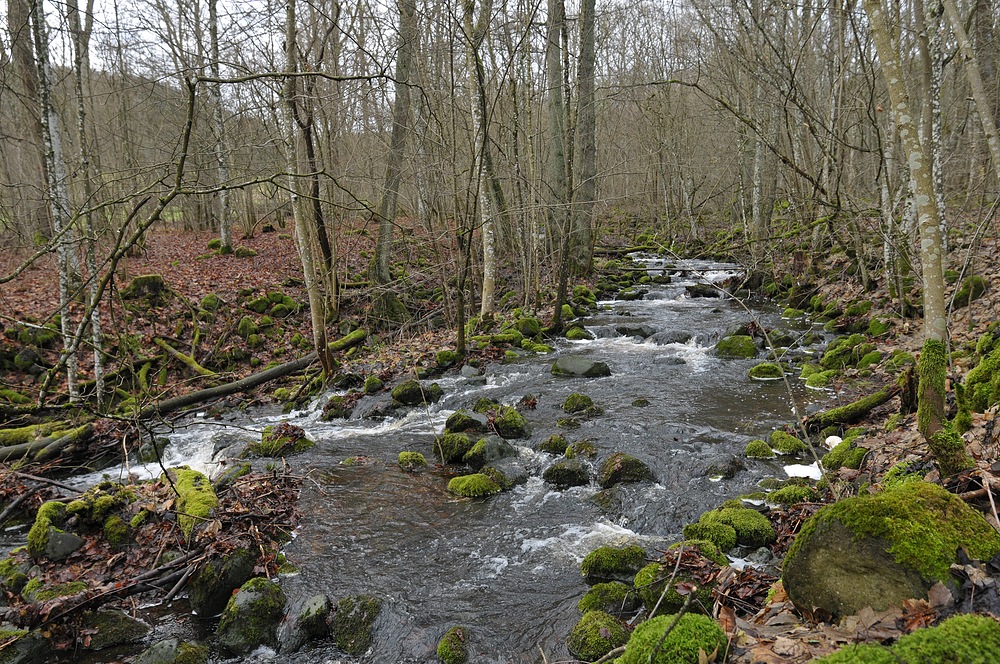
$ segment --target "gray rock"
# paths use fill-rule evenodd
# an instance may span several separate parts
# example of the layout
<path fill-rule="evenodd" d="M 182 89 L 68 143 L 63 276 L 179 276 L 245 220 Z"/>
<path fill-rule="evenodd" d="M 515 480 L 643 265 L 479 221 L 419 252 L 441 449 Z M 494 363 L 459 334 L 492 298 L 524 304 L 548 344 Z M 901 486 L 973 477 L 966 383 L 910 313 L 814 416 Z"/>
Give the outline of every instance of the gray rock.
<path fill-rule="evenodd" d="M 218 644 L 226 652 L 237 655 L 245 655 L 261 645 L 277 648 L 277 629 L 283 614 L 286 603 L 286 597 L 280 587 L 267 579 L 258 577 L 245 583 L 229 601 L 224 611 L 216 630 Z"/>
<path fill-rule="evenodd" d="M 633 483 L 647 481 L 652 482 L 656 480 L 652 471 L 646 463 L 630 455 L 620 452 L 615 452 L 601 464 L 598 474 L 598 480 L 603 490 L 622 483 Z"/>
<path fill-rule="evenodd" d="M 656 329 L 648 325 L 616 325 L 616 331 L 623 336 L 646 338 L 650 337 L 656 333 Z"/>
<path fill-rule="evenodd" d="M 171 638 L 160 641 L 143 651 L 136 659 L 134 664 L 177 664 L 181 662 L 185 664 L 206 664 L 208 660 L 208 647 L 196 643 L 182 641 L 176 638 Z"/>
<path fill-rule="evenodd" d="M 437 382 L 427 386 L 422 385 L 419 381 L 410 379 L 401 383 L 392 389 L 391 393 L 392 399 L 402 405 L 413 406 L 428 403 L 435 403 L 441 399 L 443 392 Z"/>
<path fill-rule="evenodd" d="M 72 533 L 66 532 L 49 525 L 48 536 L 48 540 L 45 549 L 45 557 L 54 562 L 62 561 L 78 549 L 85 543 L 84 539 Z"/>
<path fill-rule="evenodd" d="M 93 634 L 86 648 L 90 650 L 99 650 L 127 643 L 135 642 L 142 638 L 150 631 L 150 627 L 144 623 L 134 619 L 119 610 L 103 609 L 96 612 L 85 614 L 83 621 L 83 627 L 88 630 L 92 629 L 97 631 Z"/>
<path fill-rule="evenodd" d="M 332 613 L 332 602 L 324 593 L 301 600 L 294 609 L 288 612 L 285 616 L 278 631 L 278 650 L 282 653 L 290 653 L 299 650 L 309 639 L 320 639 L 329 636 L 330 630 L 329 620 Z"/>
<path fill-rule="evenodd" d="M 733 478 L 738 472 L 746 470 L 744 463 L 739 457 L 733 456 L 729 456 L 707 466 L 702 473 L 703 476 L 712 477 L 721 477 L 728 480 Z"/>
<path fill-rule="evenodd" d="M 603 362 L 590 360 L 586 358 L 578 356 L 563 356 L 556 360 L 552 367 L 551 371 L 553 375 L 585 377 L 605 377 L 611 375 L 611 371 L 608 365 Z"/>
<path fill-rule="evenodd" d="M 15 639 L 4 647 L 0 659 L 5 664 L 47 664 L 52 653 L 48 640 L 37 631 L 28 631 L 22 630 L 8 623 L 2 623 L 0 627 L 0 631 L 4 632 L 5 636 L 4 640 Z"/>
<path fill-rule="evenodd" d="M 662 356 L 653 358 L 653 363 L 657 365 L 668 366 L 678 366 L 685 365 L 686 361 L 682 358 L 675 356 Z"/>
<path fill-rule="evenodd" d="M 578 459 L 563 459 L 556 462 L 544 470 L 543 479 L 559 488 L 568 488 L 576 486 L 584 486 L 590 483 L 590 473 L 585 463 Z"/>
<path fill-rule="evenodd" d="M 496 481 L 499 486 L 504 490 L 508 490 L 514 486 L 526 483 L 528 481 L 530 474 L 528 469 L 520 459 L 513 457 L 508 457 L 488 463 L 481 471 Z"/>
<path fill-rule="evenodd" d="M 491 435 L 479 440 L 462 458 L 465 463 L 475 470 L 479 470 L 488 463 L 509 457 L 516 456 L 517 452 L 511 444 L 498 436 Z"/>
<path fill-rule="evenodd" d="M 460 409 L 448 417 L 445 424 L 445 429 L 446 433 L 478 432 L 487 432 L 489 425 L 489 419 L 487 415 L 470 411 L 464 409 Z"/>
<path fill-rule="evenodd" d="M 709 284 L 698 283 L 685 286 L 688 296 L 692 298 L 718 298 L 722 297 L 722 291 L 714 286 Z"/>

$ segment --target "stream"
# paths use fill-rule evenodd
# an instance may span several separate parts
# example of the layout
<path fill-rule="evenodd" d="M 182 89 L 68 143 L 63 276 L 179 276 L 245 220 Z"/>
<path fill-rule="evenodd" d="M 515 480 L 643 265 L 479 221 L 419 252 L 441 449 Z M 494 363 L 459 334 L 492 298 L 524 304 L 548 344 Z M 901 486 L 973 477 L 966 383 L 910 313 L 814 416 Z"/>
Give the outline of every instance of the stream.
<path fill-rule="evenodd" d="M 323 591 L 335 600 L 364 592 L 384 599 L 371 652 L 356 661 L 326 642 L 290 656 L 261 650 L 240 661 L 325 662 L 433 662 L 438 641 L 447 629 L 458 624 L 471 629 L 470 660 L 479 664 L 568 660 L 565 638 L 580 616 L 575 605 L 587 589 L 578 569 L 581 559 L 598 545 L 638 543 L 652 555 L 678 540 L 683 526 L 726 499 L 751 490 L 763 476 L 786 476 L 780 461 L 743 460 L 744 444 L 794 419 L 784 382 L 750 380 L 746 371 L 759 360 L 718 359 L 710 352 L 721 335 L 752 318 L 734 299 L 688 298 L 684 286 L 693 282 L 720 281 L 739 273 L 738 266 L 696 261 L 665 262 L 649 258 L 650 274 L 673 274 L 672 284 L 650 286 L 643 300 L 600 302 L 599 311 L 584 322 L 594 341 L 558 341 L 555 354 L 527 356 L 514 363 L 489 365 L 484 376 L 464 377 L 450 373 L 437 381 L 446 393 L 441 402 L 387 419 L 320 420 L 320 408 L 333 391 L 318 399 L 311 408 L 284 415 L 271 411 L 229 413 L 221 421 L 197 416 L 182 422 L 170 433 L 165 465 L 186 463 L 210 473 L 215 469 L 211 453 L 224 441 L 249 441 L 265 426 L 281 420 L 303 427 L 318 446 L 288 462 L 295 472 L 306 474 L 300 501 L 302 523 L 284 552 L 302 572 L 280 580 L 291 602 Z M 531 425 L 531 439 L 515 441 L 523 463 L 534 471 L 527 483 L 485 500 L 458 499 L 445 489 L 456 468 L 433 467 L 420 473 L 401 472 L 395 461 L 400 450 L 419 450 L 433 463 L 432 441 L 450 414 L 484 396 L 515 406 L 525 394 L 537 398 L 535 410 L 520 409 Z M 541 471 L 557 457 L 532 450 L 540 442 L 557 431 L 572 441 L 591 440 L 599 451 L 593 466 L 613 451 L 623 451 L 648 463 L 658 482 L 615 487 L 610 501 L 595 502 L 597 484 L 560 491 L 541 481 Z M 550 366 L 561 353 L 607 362 L 611 377 L 586 379 L 552 376 Z M 563 400 L 573 392 L 583 392 L 605 411 L 601 416 L 580 419 L 578 428 L 558 428 Z M 157 639 L 170 635 L 206 637 L 208 627 L 194 617 L 177 617 L 180 601 L 155 626 Z M 826 398 L 793 378 L 793 395 L 801 409 Z M 766 328 L 791 326 L 766 304 L 752 312 Z M 736 457 L 746 466 L 731 479 L 721 480 L 709 469 Z M 363 455 L 363 465 L 343 465 L 343 459 Z M 133 474 L 158 473 L 158 468 L 132 467 Z"/>

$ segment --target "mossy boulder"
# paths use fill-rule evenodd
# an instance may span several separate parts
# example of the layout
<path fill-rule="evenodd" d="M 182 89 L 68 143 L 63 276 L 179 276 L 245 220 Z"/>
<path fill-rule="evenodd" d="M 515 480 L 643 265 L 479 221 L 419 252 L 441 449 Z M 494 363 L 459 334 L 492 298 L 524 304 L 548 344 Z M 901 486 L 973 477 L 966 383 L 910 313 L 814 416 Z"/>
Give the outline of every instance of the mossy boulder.
<path fill-rule="evenodd" d="M 614 649 L 624 645 L 628 640 L 628 632 L 619 619 L 608 613 L 598 610 L 594 610 L 586 613 L 573 628 L 567 639 L 567 648 L 572 656 L 585 662 L 596 661 Z"/>
<path fill-rule="evenodd" d="M 449 416 L 445 423 L 445 432 L 450 433 L 473 432 L 486 432 L 488 429 L 489 419 L 483 414 L 460 409 Z"/>
<path fill-rule="evenodd" d="M 454 626 L 447 631 L 439 642 L 436 651 L 438 659 L 444 664 L 465 664 L 468 660 L 468 650 L 466 644 L 469 634 L 469 629 L 461 626 Z"/>
<path fill-rule="evenodd" d="M 230 599 L 225 608 L 216 630 L 217 643 L 224 651 L 236 655 L 245 655 L 263 644 L 274 649 L 277 645 L 277 627 L 282 617 L 287 600 L 284 593 L 279 586 L 265 578 L 255 578 L 243 584 Z"/>
<path fill-rule="evenodd" d="M 530 433 L 526 419 L 515 408 L 508 406 L 501 406 L 493 421 L 493 425 L 498 435 L 507 439 L 517 439 L 530 437 Z"/>
<path fill-rule="evenodd" d="M 5 645 L 0 655 L 0 661 L 4 664 L 44 664 L 52 660 L 53 653 L 49 641 L 37 630 L 29 630 L 16 629 L 7 622 L 0 626 L 0 638 Z"/>
<path fill-rule="evenodd" d="M 101 650 L 111 647 L 140 640 L 150 631 L 150 627 L 144 623 L 129 616 L 120 610 L 108 609 L 103 609 L 93 612 L 89 612 L 84 615 L 82 621 L 82 629 L 91 635 L 89 644 L 85 647 L 89 650 Z"/>
<path fill-rule="evenodd" d="M 516 320 L 516 330 L 524 337 L 535 337 L 541 334 L 541 325 L 537 318 L 528 316 Z"/>
<path fill-rule="evenodd" d="M 89 589 L 85 581 L 72 581 L 64 583 L 43 583 L 39 578 L 32 578 L 25 585 L 20 594 L 23 600 L 30 603 L 46 601 L 61 597 L 76 595 Z"/>
<path fill-rule="evenodd" d="M 160 478 L 165 483 L 170 482 L 177 493 L 176 504 L 178 524 L 186 540 L 190 541 L 192 531 L 195 526 L 209 520 L 214 514 L 214 510 L 220 503 L 209 479 L 203 474 L 186 466 L 181 466 L 167 470 L 166 477 Z"/>
<path fill-rule="evenodd" d="M 515 448 L 505 440 L 497 436 L 488 436 L 476 442 L 463 457 L 463 461 L 474 470 L 479 470 L 489 463 L 517 455 Z"/>
<path fill-rule="evenodd" d="M 821 460 L 824 468 L 828 470 L 836 470 L 842 467 L 854 469 L 859 469 L 868 450 L 868 449 L 858 444 L 857 437 L 851 437 L 843 440 L 823 456 Z"/>
<path fill-rule="evenodd" d="M 279 652 L 284 653 L 291 653 L 300 649 L 311 639 L 322 639 L 330 636 L 329 620 L 332 614 L 333 606 L 329 597 L 322 593 L 303 598 L 290 610 L 286 614 L 278 630 Z"/>
<path fill-rule="evenodd" d="M 977 275 L 973 275 L 965 278 L 954 296 L 954 306 L 958 308 L 967 306 L 973 301 L 980 298 L 986 292 L 988 284 L 982 276 Z"/>
<path fill-rule="evenodd" d="M 157 642 L 142 652 L 135 660 L 134 664 L 207 664 L 209 651 L 207 647 L 198 643 L 182 641 L 176 638 L 169 638 Z"/>
<path fill-rule="evenodd" d="M 413 451 L 401 451 L 398 456 L 397 463 L 401 469 L 412 472 L 426 468 L 428 464 L 423 454 Z"/>
<path fill-rule="evenodd" d="M 542 476 L 543 480 L 561 489 L 577 486 L 586 486 L 590 481 L 590 471 L 584 462 L 576 458 L 566 458 L 555 462 L 544 470 Z"/>
<path fill-rule="evenodd" d="M 771 433 L 769 440 L 770 446 L 780 454 L 787 455 L 792 455 L 802 453 L 808 449 L 807 445 L 798 438 L 786 432 L 778 430 Z"/>
<path fill-rule="evenodd" d="M 585 614 L 591 611 L 601 611 L 616 616 L 630 616 L 641 606 L 642 601 L 632 586 L 618 581 L 607 582 L 594 584 L 578 602 L 577 607 L 581 614 Z"/>
<path fill-rule="evenodd" d="M 585 413 L 590 409 L 594 408 L 593 400 L 587 395 L 580 393 L 571 393 L 564 401 L 562 405 L 562 410 L 567 413 L 571 414 L 580 413 Z"/>
<path fill-rule="evenodd" d="M 757 355 L 757 347 L 752 337 L 745 335 L 732 335 L 720 339 L 717 343 L 714 352 L 717 357 L 733 359 L 741 359 L 752 358 Z"/>
<path fill-rule="evenodd" d="M 456 463 L 461 462 L 465 455 L 472 447 L 474 443 L 470 437 L 464 433 L 447 433 L 436 438 L 434 444 L 434 452 L 436 457 L 440 459 L 444 463 Z"/>
<path fill-rule="evenodd" d="M 687 599 L 677 592 L 676 585 L 682 583 L 694 583 L 689 574 L 680 569 L 674 577 L 674 566 L 653 561 L 635 574 L 634 586 L 650 616 L 668 613 L 675 613 L 681 609 Z M 699 586 L 688 608 L 693 612 L 710 612 L 713 602 L 711 585 Z M 668 588 L 667 583 L 673 575 L 673 582 Z M 653 611 L 659 602 L 659 607 L 654 615 Z"/>
<path fill-rule="evenodd" d="M 782 368 L 779 364 L 771 362 L 763 362 L 752 367 L 748 372 L 749 377 L 756 380 L 776 380 L 783 378 L 783 372 Z"/>
<path fill-rule="evenodd" d="M 167 286 L 163 277 L 158 274 L 148 274 L 135 276 L 127 287 L 121 293 L 121 297 L 126 300 L 145 297 L 149 299 L 151 304 L 154 304 L 165 296 L 168 292 Z"/>
<path fill-rule="evenodd" d="M 848 367 L 855 366 L 864 353 L 859 353 L 856 349 L 867 341 L 865 336 L 859 333 L 841 337 L 830 343 L 820 362 L 822 368 L 828 370 L 842 370 Z"/>
<path fill-rule="evenodd" d="M 200 307 L 205 310 L 212 312 L 218 311 L 222 304 L 222 300 L 214 293 L 209 293 L 208 295 L 204 296 L 200 302 Z"/>
<path fill-rule="evenodd" d="M 224 556 L 210 559 L 192 577 L 188 587 L 189 603 L 192 611 L 204 618 L 212 617 L 222 612 L 235 590 L 251 579 L 258 558 L 257 554 L 247 548 L 239 547 Z"/>
<path fill-rule="evenodd" d="M 360 595 L 341 599 L 337 604 L 331 622 L 331 634 L 337 646 L 342 650 L 355 657 L 359 657 L 365 653 L 372 644 L 374 625 L 382 605 L 381 600 L 367 595 Z"/>
<path fill-rule="evenodd" d="M 737 538 L 735 529 L 728 524 L 708 521 L 699 521 L 685 526 L 682 531 L 686 540 L 704 540 L 713 544 L 722 552 L 729 551 L 736 546 Z"/>
<path fill-rule="evenodd" d="M 774 541 L 776 536 L 773 528 L 767 517 L 753 509 L 733 507 L 727 507 L 722 509 L 709 511 L 702 514 L 699 521 L 706 523 L 720 523 L 732 527 L 735 531 L 737 544 L 748 547 L 757 548 L 768 545 Z M 685 532 L 685 537 L 695 537 Z M 701 538 L 714 541 L 711 537 L 705 537 Z"/>
<path fill-rule="evenodd" d="M 475 474 L 460 476 L 451 479 L 448 484 L 448 491 L 454 494 L 462 497 L 477 498 L 489 496 L 500 492 L 501 488 L 494 480 L 487 475 L 480 473 Z"/>
<path fill-rule="evenodd" d="M 265 427 L 262 432 L 260 442 L 248 444 L 243 453 L 244 457 L 251 456 L 272 457 L 272 458 L 289 456 L 302 453 L 315 446 L 315 442 L 309 439 L 302 428 L 286 423 Z"/>
<path fill-rule="evenodd" d="M 568 440 L 560 434 L 552 434 L 539 444 L 536 449 L 543 452 L 560 455 L 564 454 L 569 446 Z"/>
<path fill-rule="evenodd" d="M 384 386 L 384 382 L 377 376 L 372 375 L 367 377 L 364 383 L 363 390 L 366 395 L 372 395 L 382 390 Z"/>
<path fill-rule="evenodd" d="M 652 471 L 646 463 L 634 457 L 623 452 L 615 452 L 602 463 L 598 472 L 598 482 L 604 490 L 621 483 L 655 482 L 656 478 Z"/>
<path fill-rule="evenodd" d="M 335 419 L 345 419 L 349 418 L 353 410 L 355 402 L 351 399 L 344 395 L 332 395 L 324 405 L 320 419 L 324 421 L 329 421 Z"/>
<path fill-rule="evenodd" d="M 62 560 L 84 543 L 83 539 L 59 529 L 67 517 L 67 508 L 63 503 L 55 501 L 49 501 L 42 504 L 37 511 L 34 523 L 29 531 L 27 539 L 27 549 L 30 556 L 36 559 L 44 557 L 54 561 Z"/>
<path fill-rule="evenodd" d="M 829 370 L 817 371 L 805 376 L 806 380 L 806 386 L 810 388 L 819 389 L 828 387 L 840 373 L 837 369 L 831 369 Z"/>
<path fill-rule="evenodd" d="M 637 545 L 631 545 L 623 547 L 603 546 L 590 552 L 583 560 L 580 567 L 582 575 L 588 584 L 592 585 L 599 582 L 619 581 L 631 584 L 636 573 L 645 566 L 647 562 L 645 549 Z"/>
<path fill-rule="evenodd" d="M 584 328 L 577 325 L 575 325 L 568 328 L 565 333 L 565 337 L 571 341 L 594 340 L 594 336 Z"/>
<path fill-rule="evenodd" d="M 786 556 L 783 566 L 783 581 L 790 598 L 801 610 L 835 616 L 849 615 L 869 606 L 878 611 L 897 605 L 904 599 L 924 597 L 934 582 L 950 582 L 950 566 L 954 563 L 960 546 L 972 559 L 989 560 L 1000 551 L 1000 536 L 979 513 L 939 486 L 919 481 L 909 481 L 894 486 L 878 494 L 845 499 L 823 508 L 805 523 Z"/>
<path fill-rule="evenodd" d="M 677 619 L 677 615 L 663 615 L 655 617 L 641 624 L 635 629 L 627 642 L 625 651 L 618 660 L 618 664 L 699 664 L 705 657 L 717 651 L 721 652 L 725 649 L 727 641 L 726 634 L 719 624 L 707 616 L 691 613 L 684 613 L 661 644 L 661 639 L 671 624 Z M 655 657 L 650 658 L 655 648 L 657 651 Z"/>
<path fill-rule="evenodd" d="M 761 439 L 754 439 L 747 444 L 744 451 L 744 455 L 748 458 L 772 458 L 775 456 L 774 452 L 769 443 Z"/>
<path fill-rule="evenodd" d="M 241 338 L 247 341 L 250 337 L 259 333 L 259 326 L 253 318 L 249 316 L 243 316 L 240 320 L 237 326 L 237 332 Z"/>
<path fill-rule="evenodd" d="M 813 660 L 814 664 L 897 664 L 901 663 L 942 664 L 992 664 L 1000 661 L 1000 624 L 994 617 L 962 614 L 951 617 L 934 627 L 923 628 L 904 635 L 894 644 L 861 643 L 846 646 L 831 655 Z"/>
<path fill-rule="evenodd" d="M 435 403 L 441 399 L 443 395 L 443 391 L 437 383 L 433 383 L 426 387 L 414 378 L 401 383 L 392 389 L 391 394 L 393 400 L 400 405 L 409 406 L 420 405 L 426 403 Z"/>
<path fill-rule="evenodd" d="M 818 492 L 815 488 L 808 486 L 796 484 L 790 484 L 774 491 L 767 496 L 767 502 L 780 505 L 792 505 L 805 502 L 811 502 L 817 500 L 819 496 Z"/>

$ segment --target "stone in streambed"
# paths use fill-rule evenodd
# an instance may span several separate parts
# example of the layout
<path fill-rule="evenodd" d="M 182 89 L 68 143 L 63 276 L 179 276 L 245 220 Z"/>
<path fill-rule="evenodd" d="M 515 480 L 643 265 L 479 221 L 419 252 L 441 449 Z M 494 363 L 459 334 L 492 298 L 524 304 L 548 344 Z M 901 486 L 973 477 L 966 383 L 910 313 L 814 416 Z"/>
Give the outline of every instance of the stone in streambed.
<path fill-rule="evenodd" d="M 333 606 L 329 597 L 324 594 L 319 594 L 301 600 L 284 618 L 278 630 L 279 652 L 284 653 L 295 652 L 304 646 L 309 639 L 321 639 L 329 636 L 330 630 L 329 620 L 332 614 Z"/>
<path fill-rule="evenodd" d="M 640 460 L 623 452 L 615 452 L 601 464 L 598 474 L 598 482 L 604 490 L 620 483 L 655 482 L 655 477 L 649 466 Z"/>
<path fill-rule="evenodd" d="M 577 486 L 584 486 L 590 483 L 590 473 L 586 465 L 578 459 L 562 459 L 554 463 L 543 471 L 543 480 L 562 489 Z"/>
<path fill-rule="evenodd" d="M 160 641 L 143 651 L 136 659 L 134 664 L 207 664 L 208 658 L 208 647 L 196 643 L 183 641 L 176 638 L 171 638 Z"/>
<path fill-rule="evenodd" d="M 565 356 L 560 358 L 553 363 L 551 371 L 553 375 L 579 377 L 605 377 L 611 375 L 611 371 L 608 365 L 603 362 L 590 360 L 586 358 L 578 356 Z"/>
<path fill-rule="evenodd" d="M 279 586 L 264 578 L 254 578 L 242 585 L 239 590 L 228 602 L 216 630 L 217 642 L 223 650 L 235 655 L 245 655 L 262 645 L 273 648 L 277 647 L 277 628 L 283 614 L 287 599 Z"/>

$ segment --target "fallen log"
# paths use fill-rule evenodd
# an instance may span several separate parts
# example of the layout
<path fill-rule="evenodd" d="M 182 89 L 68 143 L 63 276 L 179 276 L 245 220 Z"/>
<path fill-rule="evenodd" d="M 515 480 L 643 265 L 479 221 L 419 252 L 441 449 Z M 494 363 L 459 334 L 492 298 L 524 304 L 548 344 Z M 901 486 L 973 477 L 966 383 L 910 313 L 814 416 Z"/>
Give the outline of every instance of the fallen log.
<path fill-rule="evenodd" d="M 209 370 L 201 365 L 191 356 L 182 353 L 168 344 L 167 342 L 158 337 L 153 339 L 154 343 L 170 355 L 184 364 L 200 375 L 208 377 L 213 377 L 217 376 L 216 372 Z"/>
<path fill-rule="evenodd" d="M 35 460 L 39 461 L 47 459 L 69 444 L 87 440 L 93 436 L 93 429 L 89 423 L 76 428 L 36 441 L 7 446 L 0 448 L 0 462 L 5 462 L 14 459 L 38 453 Z"/>
<path fill-rule="evenodd" d="M 136 418 L 140 420 L 146 420 L 156 417 L 162 417 L 170 413 L 207 401 L 250 390 L 270 381 L 304 369 L 317 360 L 318 356 L 316 352 L 312 352 L 302 358 L 265 370 L 230 383 L 208 388 L 155 403 L 141 409 Z M 363 342 L 367 335 L 365 330 L 359 329 L 329 344 L 330 352 L 344 351 Z"/>
<path fill-rule="evenodd" d="M 847 425 L 857 423 L 873 410 L 888 401 L 900 392 L 899 384 L 892 383 L 875 393 L 857 400 L 851 403 L 809 416 L 804 421 L 807 431 L 814 433 L 834 425 Z"/>

